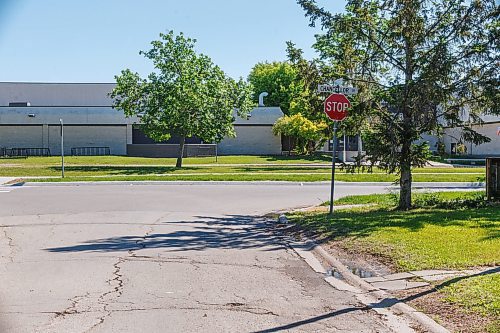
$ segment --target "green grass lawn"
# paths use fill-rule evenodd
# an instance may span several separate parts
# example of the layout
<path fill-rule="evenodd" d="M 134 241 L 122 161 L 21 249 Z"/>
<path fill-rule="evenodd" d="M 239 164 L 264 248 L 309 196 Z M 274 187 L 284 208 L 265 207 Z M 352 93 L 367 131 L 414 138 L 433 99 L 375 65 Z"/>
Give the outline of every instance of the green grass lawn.
<path fill-rule="evenodd" d="M 214 158 L 186 158 L 182 169 L 175 168 L 175 159 L 169 158 L 142 158 L 111 156 L 101 157 L 67 157 L 65 161 L 65 181 L 80 181 L 147 180 L 154 181 L 158 180 L 217 181 L 223 180 L 230 181 L 247 181 L 251 180 L 272 181 L 296 181 L 305 182 L 326 181 L 330 180 L 331 174 L 328 156 L 297 157 L 275 156 L 221 156 L 217 164 Z M 34 157 L 25 159 L 0 159 L 0 176 L 21 178 L 26 177 L 42 177 L 38 181 L 60 181 L 61 168 L 59 157 L 40 158 Z M 414 173 L 414 181 L 447 182 L 451 181 L 468 182 L 484 181 L 484 168 L 415 168 Z M 397 175 L 388 175 L 382 170 L 375 168 L 372 173 L 349 173 L 339 167 L 335 180 L 351 182 L 393 182 L 397 180 Z"/>
<path fill-rule="evenodd" d="M 493 314 L 500 318 L 500 274 L 490 274 L 461 280 L 456 283 L 450 285 L 443 288 L 443 291 L 446 295 L 446 300 L 452 302 L 459 304 L 468 310 L 478 312 L 484 315 L 488 315 Z"/>
<path fill-rule="evenodd" d="M 484 191 L 472 191 L 468 192 L 460 191 L 446 191 L 442 192 L 413 192 L 412 199 L 413 204 L 419 207 L 429 207 L 432 202 L 443 203 L 449 206 L 453 201 L 460 200 L 474 200 L 481 199 L 485 193 Z M 397 205 L 398 199 L 398 195 L 394 193 L 395 194 L 380 194 L 358 195 L 345 196 L 333 202 L 337 205 L 353 205 L 372 204 L 383 207 L 391 208 Z M 329 205 L 329 202 L 325 202 L 323 205 Z"/>
<path fill-rule="evenodd" d="M 290 174 L 283 172 L 278 174 L 260 173 L 243 173 L 233 174 L 229 173 L 223 174 L 208 174 L 204 173 L 194 174 L 189 174 L 177 173 L 162 175 L 123 175 L 81 176 L 76 176 L 70 173 L 66 173 L 66 177 L 63 179 L 59 177 L 53 177 L 30 179 L 27 180 L 34 182 L 61 182 L 84 181 L 279 181 L 308 182 L 329 181 L 331 176 L 324 174 Z M 336 176 L 336 181 L 353 182 L 393 182 L 397 180 L 396 176 L 392 175 L 366 174 L 355 175 L 347 174 L 340 174 Z M 483 181 L 476 177 L 470 176 L 457 178 L 445 174 L 437 175 L 414 177 L 414 181 L 419 182 L 472 182 Z"/>
<path fill-rule="evenodd" d="M 384 206 L 375 205 L 366 207 L 336 211 L 333 218 L 324 213 L 301 214 L 291 217 L 294 221 L 305 228 L 319 232 L 324 237 L 335 239 L 339 241 L 343 247 L 355 251 L 362 251 L 379 256 L 388 261 L 399 271 L 429 269 L 462 269 L 475 266 L 500 264 L 500 208 L 492 207 L 469 210 L 428 209 L 422 208 L 407 212 L 395 211 Z"/>
<path fill-rule="evenodd" d="M 324 212 L 295 213 L 290 216 L 291 221 L 316 234 L 319 238 L 335 241 L 337 245 L 348 251 L 373 255 L 387 263 L 397 271 L 432 269 L 465 269 L 480 266 L 495 266 L 500 264 L 500 205 L 488 205 L 479 199 L 483 196 L 484 192 L 447 192 L 435 194 L 416 194 L 414 201 L 419 208 L 406 212 L 394 210 L 395 197 L 391 195 L 350 196 L 337 200 L 336 205 L 357 204 L 367 204 L 367 206 L 347 209 L 340 209 L 331 216 Z M 463 279 L 440 290 L 449 301 L 485 315 L 500 316 L 500 274 Z M 477 203 L 481 208 L 466 208 L 472 203 Z M 448 205 L 451 208 L 436 208 Z"/>
<path fill-rule="evenodd" d="M 500 273 L 481 275 L 462 279 L 458 279 L 454 283 L 447 282 L 445 286 L 439 289 L 440 293 L 444 296 L 444 301 L 458 305 L 461 309 L 467 313 L 475 313 L 491 320 L 480 328 L 481 332 L 496 333 L 500 333 Z"/>
<path fill-rule="evenodd" d="M 331 161 L 331 157 L 327 155 L 299 156 L 260 156 L 238 155 L 236 156 L 219 156 L 216 163 L 215 157 L 192 157 L 183 159 L 183 165 L 212 164 L 268 164 L 272 163 L 281 164 L 289 164 L 298 163 L 302 164 L 319 163 L 327 163 Z M 121 156 L 66 156 L 65 159 L 66 164 L 85 165 L 156 165 L 175 166 L 176 158 L 149 158 Z M 42 166 L 51 166 L 60 165 L 61 159 L 58 155 L 51 157 L 8 158 L 0 158 L 0 165 L 5 164 L 31 165 Z"/>

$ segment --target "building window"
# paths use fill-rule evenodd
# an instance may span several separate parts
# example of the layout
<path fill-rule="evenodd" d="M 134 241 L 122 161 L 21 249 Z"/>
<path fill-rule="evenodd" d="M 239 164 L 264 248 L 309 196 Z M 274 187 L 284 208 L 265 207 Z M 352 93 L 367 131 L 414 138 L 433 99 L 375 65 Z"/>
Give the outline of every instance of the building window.
<path fill-rule="evenodd" d="M 344 142 L 344 137 L 342 136 L 338 138 L 337 139 L 337 151 L 343 151 L 344 149 L 344 143 L 346 147 L 346 151 L 357 151 L 358 149 L 358 135 L 354 136 L 346 136 L 346 142 Z M 329 140 L 329 151 L 333 151 L 333 144 L 332 140 Z"/>
<path fill-rule="evenodd" d="M 9 107 L 29 107 L 30 105 L 30 103 L 28 102 L 9 102 Z"/>
<path fill-rule="evenodd" d="M 451 147 L 450 151 L 451 155 L 456 155 L 457 153 L 457 143 L 451 143 Z"/>

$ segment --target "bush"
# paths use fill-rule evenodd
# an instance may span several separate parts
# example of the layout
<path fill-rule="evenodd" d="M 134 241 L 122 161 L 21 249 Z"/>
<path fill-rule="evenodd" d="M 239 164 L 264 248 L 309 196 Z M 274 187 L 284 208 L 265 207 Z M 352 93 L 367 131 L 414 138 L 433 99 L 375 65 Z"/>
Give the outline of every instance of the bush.
<path fill-rule="evenodd" d="M 439 156 L 445 156 L 446 154 L 445 148 L 445 144 L 443 142 L 439 141 L 437 144 L 437 152 Z"/>
<path fill-rule="evenodd" d="M 463 144 L 459 144 L 456 146 L 456 150 L 457 154 L 462 155 L 468 154 L 467 153 L 467 147 Z"/>
<path fill-rule="evenodd" d="M 286 116 L 279 118 L 273 126 L 273 133 L 276 135 L 284 135 L 295 138 L 296 148 L 297 152 L 301 154 L 305 153 L 310 154 L 316 150 L 315 143 L 324 139 L 325 130 L 327 129 L 327 124 L 324 122 L 313 122 L 299 113 L 291 116 Z"/>
<path fill-rule="evenodd" d="M 449 198 L 451 199 L 444 198 L 442 194 L 436 193 L 426 193 L 415 196 L 413 204 L 415 208 L 428 208 L 459 209 L 476 208 L 480 208 L 488 206 L 484 192 L 475 192 L 473 193 L 466 193 L 456 198 Z"/>

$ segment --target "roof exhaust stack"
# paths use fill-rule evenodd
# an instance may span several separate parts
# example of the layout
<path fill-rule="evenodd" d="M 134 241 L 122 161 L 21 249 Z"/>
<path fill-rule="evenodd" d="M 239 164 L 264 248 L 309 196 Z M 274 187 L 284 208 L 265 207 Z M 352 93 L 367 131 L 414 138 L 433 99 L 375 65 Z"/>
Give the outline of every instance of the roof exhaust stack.
<path fill-rule="evenodd" d="M 264 104 L 264 97 L 267 97 L 268 95 L 268 93 L 266 92 L 262 92 L 259 96 L 259 105 L 257 106 L 262 107 L 266 106 Z"/>

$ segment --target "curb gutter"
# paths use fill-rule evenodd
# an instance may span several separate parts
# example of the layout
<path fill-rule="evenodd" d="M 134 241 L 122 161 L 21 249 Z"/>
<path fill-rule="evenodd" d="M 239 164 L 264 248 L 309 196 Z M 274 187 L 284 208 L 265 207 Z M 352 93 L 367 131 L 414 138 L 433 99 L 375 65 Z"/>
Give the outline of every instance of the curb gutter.
<path fill-rule="evenodd" d="M 343 280 L 333 277 L 328 277 L 324 279 L 338 290 L 344 290 L 354 293 L 362 303 L 380 314 L 385 316 L 388 321 L 388 325 L 394 330 L 398 332 L 407 331 L 411 333 L 412 329 L 401 327 L 401 324 L 394 315 L 402 314 L 412 321 L 419 324 L 422 328 L 431 333 L 450 333 L 450 331 L 437 323 L 431 318 L 425 314 L 400 301 L 384 291 L 374 287 L 370 284 L 354 274 L 339 260 L 327 252 L 319 245 L 312 241 L 307 239 L 303 242 L 297 242 L 289 239 L 288 245 L 317 272 L 322 273 L 318 268 L 319 263 L 311 264 L 311 255 L 318 256 L 332 266 L 336 271 L 342 275 Z"/>

